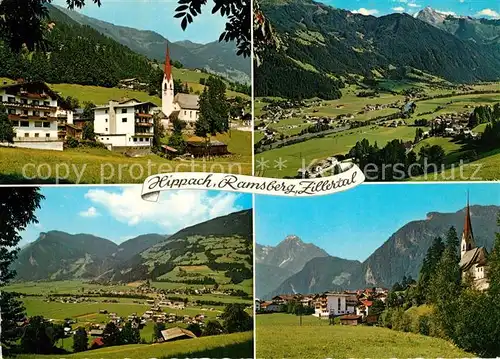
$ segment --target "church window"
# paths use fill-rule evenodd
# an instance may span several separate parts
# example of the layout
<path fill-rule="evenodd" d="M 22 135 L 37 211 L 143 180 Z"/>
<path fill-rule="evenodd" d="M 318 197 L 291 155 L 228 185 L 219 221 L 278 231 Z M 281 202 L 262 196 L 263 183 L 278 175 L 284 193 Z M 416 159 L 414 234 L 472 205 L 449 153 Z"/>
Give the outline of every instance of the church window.
<path fill-rule="evenodd" d="M 122 118 L 122 123 L 126 123 L 127 122 L 127 118 Z"/>
<path fill-rule="evenodd" d="M 123 108 L 121 112 L 123 113 L 121 114 L 126 114 L 127 113 L 127 109 L 125 108 L 124 109 Z"/>
<path fill-rule="evenodd" d="M 187 113 L 187 111 L 184 111 L 184 115 L 188 114 Z"/>
<path fill-rule="evenodd" d="M 192 111 L 190 111 L 190 118 L 192 118 Z"/>

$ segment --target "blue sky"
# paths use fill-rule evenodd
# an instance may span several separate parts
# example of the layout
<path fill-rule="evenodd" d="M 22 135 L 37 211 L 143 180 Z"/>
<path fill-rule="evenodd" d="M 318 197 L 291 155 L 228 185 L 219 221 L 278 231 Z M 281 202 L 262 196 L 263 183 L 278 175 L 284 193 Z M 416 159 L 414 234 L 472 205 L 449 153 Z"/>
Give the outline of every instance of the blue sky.
<path fill-rule="evenodd" d="M 465 207 L 467 190 L 470 190 L 470 204 L 493 205 L 500 205 L 500 185 L 495 183 L 481 184 L 464 183 L 466 184 L 381 184 L 377 185 L 363 184 L 351 190 L 327 196 L 304 198 L 292 198 L 265 196 L 256 196 L 255 201 L 256 215 L 255 242 L 265 245 L 276 245 L 288 235 L 293 234 L 298 235 L 304 242 L 313 243 L 326 251 L 331 255 L 348 259 L 364 260 L 390 237 L 395 231 L 408 222 L 425 219 L 428 212 L 455 212 Z"/>
<path fill-rule="evenodd" d="M 180 26 L 180 19 L 174 18 L 174 11 L 178 5 L 176 1 L 172 0 L 102 0 L 101 8 L 94 4 L 92 0 L 86 0 L 86 6 L 81 10 L 77 10 L 85 15 L 118 25 L 132 27 L 138 29 L 155 31 L 171 41 L 189 40 L 198 43 L 206 43 L 218 40 L 220 33 L 224 30 L 225 26 L 226 18 L 219 15 L 212 15 L 211 10 L 213 6 L 213 2 L 209 0 L 208 5 L 201 14 L 194 19 L 193 23 L 189 24 L 187 30 L 183 31 Z M 67 6 L 66 0 L 54 0 L 54 4 L 62 6 Z"/>
<path fill-rule="evenodd" d="M 379 16 L 396 12 L 405 12 L 413 15 L 427 6 L 429 6 L 441 12 L 459 15 L 489 18 L 499 18 L 500 10 L 500 1 L 496 0 L 376 0 L 357 0 L 353 1 L 343 0 L 327 0 L 323 2 L 334 7 L 346 9 L 367 15 L 369 14 Z"/>
<path fill-rule="evenodd" d="M 65 231 L 72 234 L 85 233 L 96 235 L 119 243 L 139 235 L 148 233 L 173 234 L 180 229 L 223 215 L 244 209 L 252 208 L 252 196 L 243 194 L 212 191 L 173 191 L 163 192 L 158 203 L 147 202 L 141 199 L 140 194 L 141 186 L 115 187 L 117 186 L 83 187 L 65 186 L 61 187 L 42 187 L 41 193 L 46 197 L 41 204 L 41 208 L 36 213 L 39 223 L 35 225 L 31 225 L 21 234 L 23 238 L 20 247 L 37 239 L 40 232 L 55 230 Z"/>

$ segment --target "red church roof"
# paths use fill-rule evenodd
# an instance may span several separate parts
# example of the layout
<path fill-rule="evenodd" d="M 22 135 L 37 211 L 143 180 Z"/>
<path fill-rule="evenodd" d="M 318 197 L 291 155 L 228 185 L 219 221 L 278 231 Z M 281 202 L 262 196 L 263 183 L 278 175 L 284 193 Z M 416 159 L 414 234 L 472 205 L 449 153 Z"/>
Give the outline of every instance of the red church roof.
<path fill-rule="evenodd" d="M 172 72 L 171 65 L 170 57 L 168 45 L 167 44 L 166 58 L 164 68 L 164 75 L 167 80 L 170 80 L 172 76 Z"/>

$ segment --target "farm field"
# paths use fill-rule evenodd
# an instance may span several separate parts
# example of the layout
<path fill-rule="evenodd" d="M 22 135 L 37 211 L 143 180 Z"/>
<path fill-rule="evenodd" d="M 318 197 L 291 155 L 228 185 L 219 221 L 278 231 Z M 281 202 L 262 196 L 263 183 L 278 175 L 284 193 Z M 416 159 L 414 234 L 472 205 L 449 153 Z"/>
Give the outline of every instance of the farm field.
<path fill-rule="evenodd" d="M 472 357 L 471 355 L 457 348 L 445 340 L 409 333 L 400 332 L 378 327 L 329 325 L 328 320 L 321 320 L 312 316 L 306 316 L 302 318 L 302 326 L 299 325 L 299 317 L 294 315 L 275 313 L 273 314 L 256 316 L 256 349 L 258 358 L 407 358 L 414 357 L 425 358 L 448 357 Z"/>
<path fill-rule="evenodd" d="M 52 151 L 29 149 L 0 147 L 0 183 L 18 183 L 26 181 L 23 176 L 23 171 L 29 177 L 37 177 L 48 183 L 54 183 L 58 167 L 62 182 L 95 184 L 96 183 L 141 183 L 149 175 L 168 172 L 221 172 L 245 174 L 251 174 L 252 164 L 251 132 L 232 130 L 231 137 L 227 134 L 215 136 L 217 140 L 222 141 L 228 144 L 228 150 L 233 154 L 227 157 L 203 160 L 172 161 L 153 155 L 137 158 L 132 158 L 103 149 L 85 148 L 69 149 L 62 151 Z M 68 174 L 64 167 L 64 163 L 72 169 L 76 167 L 79 174 L 83 173 L 80 179 L 73 169 Z M 35 168 L 39 169 L 37 176 Z M 31 165 L 25 168 L 26 164 Z"/>
<path fill-rule="evenodd" d="M 205 337 L 158 344 L 138 344 L 110 347 L 80 353 L 65 355 L 22 355 L 17 357 L 21 359 L 108 359 L 124 358 L 135 359 L 155 358 L 162 359 L 179 357 L 208 358 L 206 357 L 217 358 L 245 358 L 253 356 L 253 332 L 239 333 Z"/>
<path fill-rule="evenodd" d="M 356 143 L 364 138 L 368 139 L 372 144 L 376 141 L 379 147 L 384 146 L 389 140 L 398 139 L 407 141 L 414 139 L 416 127 L 402 126 L 396 128 L 375 126 L 368 126 L 342 132 L 321 138 L 318 138 L 256 154 L 255 161 L 262 159 L 267 160 L 271 168 L 266 168 L 262 176 L 282 178 L 286 176 L 293 176 L 297 174 L 297 170 L 302 167 L 302 159 L 304 159 L 307 167 L 314 160 L 320 160 L 338 154 L 346 154 Z M 280 170 L 273 167 L 274 161 L 281 159 L 285 161 L 286 168 Z M 423 128 L 425 132 L 428 128 Z"/>

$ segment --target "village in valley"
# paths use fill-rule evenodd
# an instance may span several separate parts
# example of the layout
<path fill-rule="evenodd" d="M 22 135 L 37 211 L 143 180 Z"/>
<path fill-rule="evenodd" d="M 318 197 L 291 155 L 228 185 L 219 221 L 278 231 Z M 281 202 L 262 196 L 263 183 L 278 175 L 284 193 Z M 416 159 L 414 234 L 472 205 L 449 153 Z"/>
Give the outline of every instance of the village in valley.
<path fill-rule="evenodd" d="M 9 267 L 10 278 L 2 285 L 2 328 L 9 328 L 8 336 L 2 337 L 2 349 L 5 356 L 27 359 L 78 358 L 116 358 L 117 351 L 128 358 L 141 359 L 145 357 L 166 358 L 192 356 L 196 357 L 251 356 L 253 351 L 253 249 L 251 196 L 229 197 L 208 192 L 198 193 L 198 197 L 182 192 L 167 195 L 171 201 L 190 202 L 189 206 L 205 207 L 205 212 L 186 214 L 184 220 L 171 215 L 162 220 L 141 220 L 134 226 L 124 224 L 105 204 L 90 206 L 92 193 L 115 195 L 115 201 L 136 202 L 136 196 L 127 196 L 124 192 L 139 194 L 138 188 L 70 187 L 66 188 L 4 187 L 2 194 L 4 207 L 13 206 L 20 196 L 38 203 L 36 215 L 45 225 L 60 229 L 40 231 L 41 226 L 31 223 L 28 230 L 17 237 L 26 241 Z M 126 233 L 139 227 L 146 228 L 144 234 L 116 242 L 97 235 L 112 227 L 112 234 Z M 207 202 L 216 206 L 219 200 L 236 209 L 206 209 Z M 152 233 L 164 229 L 166 224 L 176 229 L 169 235 Z M 161 212 L 162 200 L 149 206 Z M 50 208 L 64 208 L 64 212 L 55 213 Z M 66 221 L 60 222 L 60 213 L 65 213 Z M 64 227 L 75 234 L 60 230 Z M 4 317 L 8 309 L 12 316 Z"/>
<path fill-rule="evenodd" d="M 264 357 L 331 357 L 334 352 L 337 357 L 403 357 L 409 355 L 423 357 L 435 357 L 446 356 L 495 355 L 500 349 L 498 341 L 492 332 L 487 341 L 469 342 L 468 337 L 485 333 L 477 327 L 483 320 L 491 320 L 492 325 L 500 312 L 493 302 L 497 298 L 496 287 L 500 281 L 499 262 L 500 239 L 497 221 L 500 211 L 495 184 L 486 185 L 480 204 L 469 202 L 469 193 L 458 211 L 449 213 L 432 210 L 424 220 L 411 220 L 398 229 L 363 261 L 340 258 L 336 251 L 346 251 L 346 245 L 332 239 L 329 245 L 337 256 L 330 255 L 314 243 L 302 242 L 299 237 L 290 235 L 277 244 L 257 244 L 256 259 L 257 296 L 255 300 L 256 320 L 257 355 Z M 412 200 L 407 202 L 420 207 L 438 193 L 448 199 L 466 187 L 462 186 L 453 189 L 424 185 L 399 187 L 392 184 L 388 190 L 374 189 L 381 186 L 369 186 L 358 194 L 368 201 L 392 192 L 392 198 L 402 192 Z M 286 200 L 260 200 L 256 205 L 271 213 L 273 207 L 280 208 L 286 204 L 292 213 L 297 207 L 307 211 L 311 203 L 293 204 Z M 355 237 L 365 231 L 357 229 L 350 235 L 350 215 L 344 214 L 337 219 L 345 221 L 345 228 L 330 230 L 326 238 Z M 364 212 L 352 215 L 354 223 L 366 222 L 365 226 L 379 225 L 377 221 L 395 223 L 393 219 L 380 220 L 380 216 Z M 323 219 L 307 216 L 301 225 L 295 216 L 283 224 L 301 231 Z M 257 243 L 268 234 L 281 231 L 268 226 L 265 222 L 278 219 L 274 216 L 270 220 L 260 219 L 257 228 L 267 228 L 257 235 Z M 328 200 L 311 202 L 316 206 L 313 212 L 329 219 Z M 384 206 L 389 216 L 404 215 L 404 208 Z M 340 203 L 355 201 L 356 194 L 346 194 Z M 323 233 L 314 230 L 309 236 L 325 237 Z M 472 187 L 475 199 L 480 187 Z M 370 221 L 362 216 L 375 216 Z M 371 246 L 371 239 L 367 239 L 365 244 Z M 497 198 L 490 202 L 492 196 Z"/>

